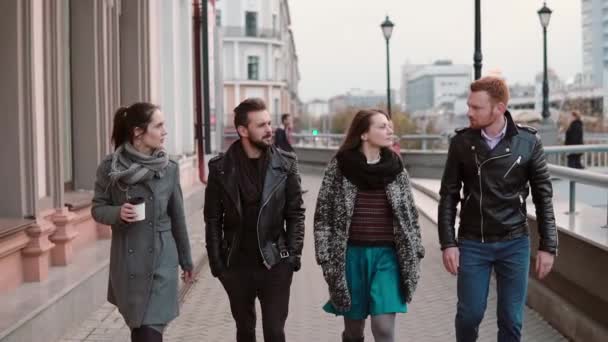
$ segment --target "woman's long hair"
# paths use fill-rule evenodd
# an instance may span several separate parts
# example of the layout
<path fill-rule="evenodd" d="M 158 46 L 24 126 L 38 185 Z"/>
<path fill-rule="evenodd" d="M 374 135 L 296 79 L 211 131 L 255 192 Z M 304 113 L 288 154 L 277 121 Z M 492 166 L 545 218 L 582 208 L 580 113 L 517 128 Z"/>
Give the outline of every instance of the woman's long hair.
<path fill-rule="evenodd" d="M 371 119 L 374 115 L 379 114 L 383 114 L 390 120 L 389 116 L 383 110 L 375 109 L 364 109 L 357 112 L 352 121 L 350 125 L 345 138 L 338 151 L 338 153 L 359 148 L 362 144 L 361 135 L 368 131 L 372 123 Z"/>
<path fill-rule="evenodd" d="M 128 107 L 121 107 L 115 112 L 112 135 L 111 139 L 114 145 L 115 150 L 120 146 L 127 142 L 133 143 L 134 129 L 138 127 L 142 129 L 145 133 L 155 111 L 160 108 L 156 105 L 145 102 L 137 102 Z"/>

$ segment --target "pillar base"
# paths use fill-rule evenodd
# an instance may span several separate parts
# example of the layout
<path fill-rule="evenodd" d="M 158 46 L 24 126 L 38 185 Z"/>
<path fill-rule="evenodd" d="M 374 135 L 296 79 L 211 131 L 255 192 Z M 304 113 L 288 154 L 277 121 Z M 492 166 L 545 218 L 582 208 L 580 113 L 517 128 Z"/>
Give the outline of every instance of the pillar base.
<path fill-rule="evenodd" d="M 55 245 L 49 240 L 49 236 L 54 232 L 55 226 L 50 222 L 44 219 L 36 219 L 36 222 L 26 229 L 26 233 L 30 239 L 26 247 L 22 250 L 23 260 L 23 273 L 25 282 L 37 282 L 46 280 L 48 276 L 50 261 L 50 251 Z"/>
<path fill-rule="evenodd" d="M 78 236 L 78 232 L 75 230 L 73 221 L 75 220 L 77 216 L 64 207 L 64 208 L 58 210 L 48 218 L 54 223 L 56 228 L 54 233 L 50 235 L 49 240 L 56 245 L 51 251 L 51 262 L 53 266 L 65 266 L 69 264 L 73 256 L 73 250 L 72 241 Z"/>

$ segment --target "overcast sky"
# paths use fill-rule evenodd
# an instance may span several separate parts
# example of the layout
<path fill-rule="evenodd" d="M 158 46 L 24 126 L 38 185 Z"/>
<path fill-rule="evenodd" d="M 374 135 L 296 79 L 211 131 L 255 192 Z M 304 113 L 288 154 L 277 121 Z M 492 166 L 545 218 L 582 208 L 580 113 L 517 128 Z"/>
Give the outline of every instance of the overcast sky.
<path fill-rule="evenodd" d="M 344 92 L 351 88 L 360 88 L 384 92 L 386 87 L 385 43 L 379 26 L 387 14 L 396 25 L 390 42 L 391 50 L 391 88 L 399 89 L 401 65 L 406 61 L 413 63 L 430 63 L 438 59 L 450 59 L 455 63 L 472 64 L 474 49 L 474 0 L 289 0 L 292 22 L 301 75 L 300 96 L 305 102 L 314 98 L 327 98 Z M 535 73 L 542 71 L 542 32 L 537 12 L 544 2 L 535 0 L 482 0 L 482 38 L 483 72 L 500 69 L 509 83 L 532 83 Z M 555 69 L 561 78 L 568 80 L 582 69 L 581 0 L 549 0 L 546 5 L 553 10 L 548 36 L 549 67 Z"/>

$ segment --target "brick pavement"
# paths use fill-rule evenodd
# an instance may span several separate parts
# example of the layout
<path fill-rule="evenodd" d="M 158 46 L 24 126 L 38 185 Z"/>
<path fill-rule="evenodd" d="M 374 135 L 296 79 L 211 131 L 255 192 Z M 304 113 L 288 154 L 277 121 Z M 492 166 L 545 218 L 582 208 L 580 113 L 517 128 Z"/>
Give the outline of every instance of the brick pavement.
<path fill-rule="evenodd" d="M 453 320 L 455 313 L 455 297 L 456 279 L 444 271 L 437 243 L 436 226 L 421 216 L 423 238 L 427 253 L 422 265 L 422 273 L 419 287 L 409 308 L 410 313 L 397 316 L 397 341 L 454 341 Z M 303 175 L 304 186 L 310 191 L 304 196 L 307 209 L 306 225 L 307 229 L 302 270 L 294 275 L 289 316 L 286 329 L 287 340 L 291 342 L 308 341 L 327 342 L 340 340 L 339 336 L 342 329 L 342 322 L 340 318 L 325 313 L 320 309 L 327 299 L 327 292 L 320 268 L 315 264 L 312 227 L 315 199 L 321 178 L 313 175 Z M 234 341 L 235 329 L 225 292 L 218 281 L 210 276 L 208 268 L 204 267 L 196 283 L 187 294 L 181 309 L 181 315 L 169 327 L 165 335 L 165 341 L 185 342 L 204 341 Z M 64 337 L 62 342 L 75 341 L 128 341 L 128 330 L 115 310 L 110 305 L 106 304 L 74 331 Z M 523 341 L 566 341 L 533 311 L 526 308 Z M 496 298 L 494 289 L 491 289 L 486 316 L 480 328 L 480 341 L 496 341 Z M 368 324 L 366 328 L 366 340 L 374 341 Z M 258 340 L 262 342 L 261 322 L 258 322 Z"/>

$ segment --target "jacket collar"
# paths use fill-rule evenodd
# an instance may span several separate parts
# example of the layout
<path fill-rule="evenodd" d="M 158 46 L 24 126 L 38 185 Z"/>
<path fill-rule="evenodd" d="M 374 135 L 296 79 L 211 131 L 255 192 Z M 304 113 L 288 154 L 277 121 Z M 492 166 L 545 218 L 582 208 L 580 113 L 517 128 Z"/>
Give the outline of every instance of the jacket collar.
<path fill-rule="evenodd" d="M 239 214 L 241 214 L 242 210 L 240 196 L 237 179 L 237 174 L 239 171 L 236 166 L 236 153 L 234 148 L 234 144 L 240 144 L 241 140 L 237 140 L 229 147 L 225 154 L 221 168 L 223 177 L 221 181 L 229 198 L 231 199 Z M 286 177 L 287 169 L 287 161 L 283 158 L 278 150 L 274 146 L 270 146 L 268 151 L 269 155 L 269 166 L 267 169 L 264 181 L 261 203 L 262 205 L 271 194 L 278 183 Z"/>
<path fill-rule="evenodd" d="M 481 129 L 477 129 L 472 131 L 475 137 L 471 149 L 483 160 L 510 153 L 511 149 L 511 139 L 519 134 L 517 125 L 515 123 L 508 109 L 504 114 L 506 121 L 506 130 L 504 138 L 491 150 L 485 141 L 482 135 Z"/>

